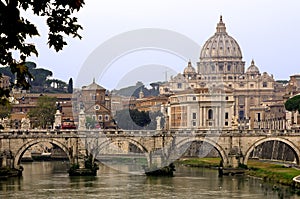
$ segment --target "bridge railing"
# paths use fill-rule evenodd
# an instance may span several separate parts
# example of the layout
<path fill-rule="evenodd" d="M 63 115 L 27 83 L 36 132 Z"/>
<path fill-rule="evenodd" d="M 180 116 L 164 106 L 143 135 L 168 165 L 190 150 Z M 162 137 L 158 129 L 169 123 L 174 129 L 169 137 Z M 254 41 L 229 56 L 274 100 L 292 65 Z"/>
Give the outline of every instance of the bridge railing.
<path fill-rule="evenodd" d="M 0 136 L 31 136 L 48 135 L 76 135 L 77 133 L 77 131 L 72 130 L 68 130 L 60 131 L 49 129 L 32 129 L 28 130 L 18 129 L 11 129 L 9 130 L 0 130 Z"/>
<path fill-rule="evenodd" d="M 108 129 L 76 130 L 78 129 L 71 130 L 63 129 L 65 130 L 49 129 L 32 129 L 28 130 L 16 129 L 11 129 L 9 130 L 0 130 L 0 135 L 2 136 L 6 135 L 7 136 L 26 136 L 49 135 L 66 135 L 73 136 L 77 135 L 94 136 L 107 136 L 105 135 L 114 136 L 153 136 L 172 135 L 176 136 L 199 135 L 217 135 L 215 134 L 224 135 L 230 135 L 234 136 L 243 135 L 253 136 L 266 135 L 274 136 L 279 135 L 277 136 L 284 135 L 300 135 L 300 130 L 296 129 L 286 130 L 213 130 L 215 129 L 208 130 L 188 129 L 164 130 L 134 130 Z"/>

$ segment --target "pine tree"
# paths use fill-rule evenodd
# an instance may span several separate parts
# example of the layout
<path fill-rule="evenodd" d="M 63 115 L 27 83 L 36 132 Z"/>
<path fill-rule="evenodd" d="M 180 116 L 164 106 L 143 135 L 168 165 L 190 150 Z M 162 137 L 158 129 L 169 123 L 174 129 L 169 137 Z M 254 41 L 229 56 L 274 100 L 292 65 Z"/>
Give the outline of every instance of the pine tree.
<path fill-rule="evenodd" d="M 68 88 L 68 93 L 73 93 L 73 82 L 72 78 L 69 79 Z"/>

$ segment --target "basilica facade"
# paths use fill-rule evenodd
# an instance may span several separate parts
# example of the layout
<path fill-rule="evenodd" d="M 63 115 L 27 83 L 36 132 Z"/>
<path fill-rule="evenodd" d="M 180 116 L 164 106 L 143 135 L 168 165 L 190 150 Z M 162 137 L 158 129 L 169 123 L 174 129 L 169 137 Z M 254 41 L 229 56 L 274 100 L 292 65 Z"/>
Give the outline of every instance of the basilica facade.
<path fill-rule="evenodd" d="M 254 124 L 263 121 L 265 107 L 267 102 L 272 102 L 282 100 L 283 93 L 277 90 L 283 87 L 274 80 L 273 76 L 265 72 L 261 73 L 253 59 L 247 68 L 243 59 L 241 48 L 236 40 L 227 33 L 226 27 L 221 16 L 215 32 L 203 45 L 200 54 L 200 59 L 196 68 L 189 61 L 183 72 L 173 77 L 166 83 L 160 86 L 160 95 L 169 95 L 170 97 L 166 113 L 169 119 L 168 125 L 170 129 L 183 128 L 195 128 L 199 129 L 206 128 L 232 128 L 232 125 L 243 125 L 243 128 L 249 129 L 254 128 Z"/>

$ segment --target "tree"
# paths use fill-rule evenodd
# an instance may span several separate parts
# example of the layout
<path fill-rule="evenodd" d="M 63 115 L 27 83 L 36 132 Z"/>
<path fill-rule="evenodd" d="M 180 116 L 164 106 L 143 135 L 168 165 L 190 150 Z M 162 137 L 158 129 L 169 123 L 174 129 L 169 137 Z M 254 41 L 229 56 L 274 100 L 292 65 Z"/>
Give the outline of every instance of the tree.
<path fill-rule="evenodd" d="M 94 118 L 87 116 L 86 119 L 86 127 L 89 128 L 94 129 L 97 123 L 97 122 Z"/>
<path fill-rule="evenodd" d="M 66 91 L 67 85 L 68 84 L 63 81 L 56 79 L 48 79 L 50 80 L 46 80 L 45 84 L 47 88 L 47 89 L 44 90 L 44 92 L 49 93 L 65 93 Z"/>
<path fill-rule="evenodd" d="M 297 95 L 289 99 L 285 102 L 285 109 L 289 111 L 298 111 L 300 114 L 300 95 Z"/>
<path fill-rule="evenodd" d="M 34 15 L 40 16 L 46 18 L 46 22 L 49 28 L 48 39 L 48 44 L 50 48 L 54 48 L 56 51 L 60 51 L 67 44 L 64 38 L 64 35 L 76 37 L 82 39 L 78 32 L 82 27 L 77 22 L 77 18 L 72 16 L 74 12 L 79 11 L 84 4 L 84 0 L 57 0 L 53 1 L 43 0 L 36 1 L 28 0 L 0 0 L 0 64 L 4 66 L 9 66 L 12 73 L 16 75 L 17 80 L 15 86 L 20 87 L 27 90 L 30 87 L 29 80 L 33 78 L 32 74 L 29 72 L 28 68 L 25 64 L 26 58 L 32 55 L 38 56 L 38 53 L 34 44 L 25 42 L 27 39 L 39 35 L 36 26 L 21 15 L 21 10 L 25 11 L 32 10 Z M 0 93 L 0 98 L 9 97 L 4 93 Z"/>
<path fill-rule="evenodd" d="M 31 123 L 32 121 L 33 126 L 37 127 L 46 128 L 48 124 L 53 124 L 55 119 L 54 117 L 56 110 L 56 98 L 52 97 L 44 96 L 40 96 L 38 99 L 36 107 L 32 109 L 28 112 L 28 116 L 29 116 Z"/>
<path fill-rule="evenodd" d="M 70 78 L 68 84 L 68 93 L 73 93 L 73 82 L 72 78 Z"/>
<path fill-rule="evenodd" d="M 156 119 L 158 116 L 162 118 L 161 121 L 161 127 L 163 127 L 165 122 L 163 115 L 160 111 L 155 112 L 141 111 L 140 111 L 136 109 L 124 109 L 116 112 L 116 118 L 115 118 L 119 127 L 123 129 L 130 130 L 143 130 L 141 129 L 150 130 L 155 130 L 157 126 L 157 122 Z"/>
<path fill-rule="evenodd" d="M 11 110 L 12 108 L 10 104 L 8 103 L 4 105 L 1 105 L 0 103 L 0 118 L 2 119 L 10 116 Z"/>

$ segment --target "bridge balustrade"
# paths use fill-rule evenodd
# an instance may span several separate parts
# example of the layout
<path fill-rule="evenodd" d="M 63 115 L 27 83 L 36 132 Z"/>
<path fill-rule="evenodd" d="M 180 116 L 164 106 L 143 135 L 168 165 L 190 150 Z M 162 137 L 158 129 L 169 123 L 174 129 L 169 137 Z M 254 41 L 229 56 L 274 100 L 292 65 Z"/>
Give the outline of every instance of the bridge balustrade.
<path fill-rule="evenodd" d="M 258 130 L 259 129 L 235 130 L 214 130 L 216 129 L 208 130 L 182 129 L 172 130 L 123 130 L 119 129 L 115 130 L 106 129 L 92 130 L 72 130 L 64 129 L 66 130 L 54 129 L 32 129 L 28 130 L 18 129 L 11 129 L 9 130 L 0 130 L 0 136 L 20 136 L 57 135 L 57 136 L 62 135 L 70 136 L 74 135 L 75 136 L 79 134 L 93 135 L 106 136 L 104 135 L 117 136 L 144 136 L 167 135 L 176 135 L 180 136 L 195 135 L 215 135 L 219 134 L 220 135 L 239 136 L 243 135 L 256 136 L 264 136 L 268 135 L 272 136 L 289 135 L 300 135 L 300 129 L 273 130 L 266 129 L 262 129 Z"/>

